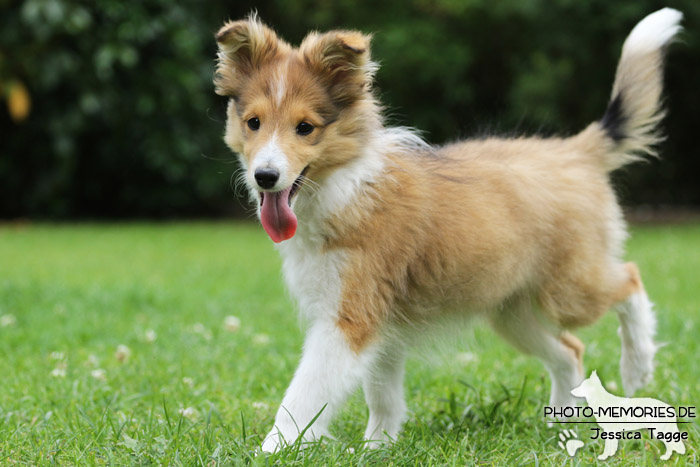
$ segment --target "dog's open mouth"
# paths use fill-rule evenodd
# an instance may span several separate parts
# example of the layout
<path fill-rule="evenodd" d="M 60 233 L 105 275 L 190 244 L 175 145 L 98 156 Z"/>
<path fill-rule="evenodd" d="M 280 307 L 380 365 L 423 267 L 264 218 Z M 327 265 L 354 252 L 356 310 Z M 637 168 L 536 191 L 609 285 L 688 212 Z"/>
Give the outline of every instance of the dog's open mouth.
<path fill-rule="evenodd" d="M 296 231 L 297 223 L 297 219 L 291 208 L 292 198 L 299 190 L 303 184 L 308 167 L 307 165 L 292 185 L 285 189 L 275 192 L 260 192 L 260 198 L 261 208 L 260 215 L 262 224 L 265 230 L 274 242 L 278 243 L 293 237 Z"/>
<path fill-rule="evenodd" d="M 303 184 L 305 177 L 305 175 L 308 170 L 309 166 L 307 165 L 302 171 L 295 181 L 293 183 L 290 190 L 289 188 L 289 193 L 287 201 L 289 206 L 291 207 L 292 198 L 296 194 Z M 260 205 L 262 206 L 264 202 L 265 192 L 260 192 L 261 197 L 260 200 Z M 285 189 L 281 191 L 286 191 Z"/>

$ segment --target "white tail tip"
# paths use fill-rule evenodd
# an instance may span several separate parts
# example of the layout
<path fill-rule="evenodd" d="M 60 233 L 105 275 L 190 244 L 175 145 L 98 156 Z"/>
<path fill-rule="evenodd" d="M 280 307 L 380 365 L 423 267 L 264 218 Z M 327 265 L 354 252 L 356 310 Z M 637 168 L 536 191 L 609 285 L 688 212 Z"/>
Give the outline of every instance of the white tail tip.
<path fill-rule="evenodd" d="M 664 8 L 647 16 L 637 24 L 628 37 L 623 47 L 623 53 L 638 52 L 649 52 L 654 51 L 662 47 L 672 40 L 675 35 L 681 30 L 680 22 L 684 16 L 680 11 L 670 8 Z"/>

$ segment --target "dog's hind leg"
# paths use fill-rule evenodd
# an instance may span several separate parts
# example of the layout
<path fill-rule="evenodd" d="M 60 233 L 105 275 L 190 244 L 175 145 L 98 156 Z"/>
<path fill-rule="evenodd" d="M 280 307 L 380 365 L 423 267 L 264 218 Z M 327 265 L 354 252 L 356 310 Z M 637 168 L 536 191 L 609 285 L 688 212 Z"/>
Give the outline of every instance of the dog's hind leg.
<path fill-rule="evenodd" d="M 627 279 L 618 291 L 614 308 L 620 321 L 620 327 L 618 331 L 622 342 L 622 348 L 620 364 L 623 386 L 627 396 L 631 396 L 638 389 L 649 383 L 653 376 L 654 365 L 653 360 L 657 347 L 653 339 L 656 328 L 656 321 L 653 311 L 653 305 L 645 292 L 637 266 L 633 263 L 628 263 L 624 265 L 627 275 Z"/>
<path fill-rule="evenodd" d="M 405 353 L 401 345 L 386 345 L 377 355 L 366 374 L 363 384 L 365 396 L 369 409 L 369 419 L 364 438 L 369 442 L 368 447 L 373 448 L 386 441 L 395 440 L 400 431 L 406 415 L 406 408 L 403 385 Z"/>
<path fill-rule="evenodd" d="M 583 379 L 582 357 L 583 353 L 583 344 L 574 336 L 566 332 L 560 332 L 536 314 L 528 300 L 523 300 L 514 307 L 510 307 L 491 316 L 490 321 L 495 330 L 507 341 L 520 351 L 533 355 L 541 360 L 549 372 L 551 379 L 551 392 L 549 406 L 559 408 L 576 406 L 576 398 L 569 392 L 575 387 L 580 384 Z"/>

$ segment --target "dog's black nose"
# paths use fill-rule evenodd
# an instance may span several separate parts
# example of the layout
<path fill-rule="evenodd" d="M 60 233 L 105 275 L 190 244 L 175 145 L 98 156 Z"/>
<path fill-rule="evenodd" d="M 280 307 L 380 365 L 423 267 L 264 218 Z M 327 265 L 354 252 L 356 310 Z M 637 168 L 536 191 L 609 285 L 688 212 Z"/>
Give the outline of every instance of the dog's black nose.
<path fill-rule="evenodd" d="M 258 168 L 255 172 L 254 176 L 257 183 L 261 188 L 266 189 L 270 189 L 275 185 L 279 178 L 279 170 L 272 168 Z"/>

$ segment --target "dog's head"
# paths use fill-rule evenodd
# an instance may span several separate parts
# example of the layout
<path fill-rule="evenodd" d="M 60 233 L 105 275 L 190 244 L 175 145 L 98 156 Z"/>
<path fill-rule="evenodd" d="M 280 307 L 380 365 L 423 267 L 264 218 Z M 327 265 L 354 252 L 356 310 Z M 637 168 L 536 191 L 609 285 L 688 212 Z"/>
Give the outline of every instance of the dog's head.
<path fill-rule="evenodd" d="M 253 15 L 248 19 L 226 23 L 216 35 L 219 49 L 215 83 L 217 93 L 229 97 L 225 138 L 227 145 L 240 156 L 245 175 L 245 181 L 253 197 L 258 201 L 260 218 L 265 229 L 274 242 L 280 242 L 292 237 L 296 230 L 297 220 L 293 209 L 295 198 L 305 191 L 302 187 L 311 180 L 318 184 L 332 172 L 358 156 L 360 148 L 375 121 L 366 117 L 377 113 L 370 89 L 375 65 L 370 61 L 369 36 L 353 31 L 335 31 L 309 34 L 298 48 L 292 48 Z"/>
<path fill-rule="evenodd" d="M 598 376 L 596 371 L 594 370 L 589 378 L 585 379 L 579 386 L 571 390 L 571 394 L 577 397 L 585 398 L 592 394 L 595 391 L 597 391 L 603 388 L 602 384 Z"/>

